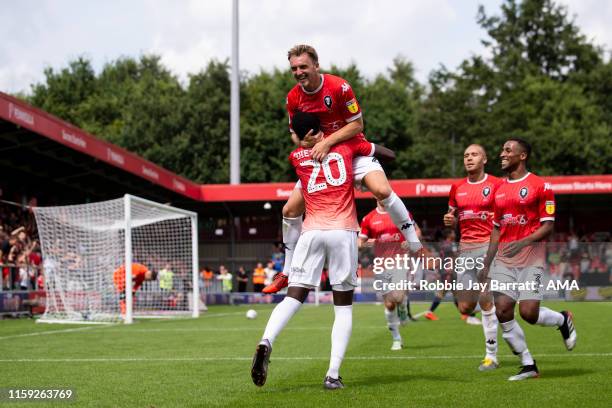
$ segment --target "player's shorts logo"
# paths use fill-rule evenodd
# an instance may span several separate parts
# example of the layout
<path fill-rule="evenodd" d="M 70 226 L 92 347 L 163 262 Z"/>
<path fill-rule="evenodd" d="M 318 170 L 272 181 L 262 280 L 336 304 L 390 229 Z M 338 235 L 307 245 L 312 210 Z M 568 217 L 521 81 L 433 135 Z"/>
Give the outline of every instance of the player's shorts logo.
<path fill-rule="evenodd" d="M 324 98 L 324 102 L 325 106 L 329 109 L 331 109 L 332 105 L 332 100 L 331 96 L 327 95 Z"/>
<path fill-rule="evenodd" d="M 555 202 L 553 201 L 546 201 L 545 204 L 545 210 L 548 215 L 553 215 L 555 212 Z"/>
<path fill-rule="evenodd" d="M 294 274 L 301 275 L 305 274 L 305 269 L 302 267 L 291 267 L 291 273 Z"/>
<path fill-rule="evenodd" d="M 523 199 L 525 199 L 528 194 L 528 189 L 527 187 L 523 187 L 519 192 L 520 197 Z"/>
<path fill-rule="evenodd" d="M 355 98 L 354 98 L 347 102 L 346 101 L 346 105 L 349 112 L 354 114 L 358 112 L 359 108 L 357 102 Z"/>
<path fill-rule="evenodd" d="M 482 191 L 483 196 L 486 197 L 490 194 L 491 190 L 489 186 L 485 187 Z"/>

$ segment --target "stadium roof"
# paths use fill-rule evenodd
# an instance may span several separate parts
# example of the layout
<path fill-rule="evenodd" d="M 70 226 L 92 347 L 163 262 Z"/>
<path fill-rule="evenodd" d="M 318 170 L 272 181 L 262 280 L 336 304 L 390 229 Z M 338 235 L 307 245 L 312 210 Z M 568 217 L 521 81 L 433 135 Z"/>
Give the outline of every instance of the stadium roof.
<path fill-rule="evenodd" d="M 18 189 L 20 181 L 27 179 L 29 183 L 48 195 L 72 197 L 76 199 L 86 197 L 98 200 L 112 198 L 129 193 L 160 201 L 171 201 L 175 203 L 188 203 L 190 208 L 201 202 L 214 204 L 237 202 L 285 201 L 289 197 L 294 183 L 255 183 L 236 185 L 201 185 L 177 175 L 126 150 L 97 138 L 62 120 L 0 91 L 0 168 L 3 183 L 9 183 L 12 189 Z M 595 175 L 591 176 L 563 176 L 545 177 L 557 194 L 612 194 L 612 175 Z M 455 179 L 417 179 L 390 181 L 397 195 L 406 198 L 446 197 Z M 371 198 L 371 194 L 359 192 L 356 198 Z M 58 203 L 67 201 L 59 198 Z"/>
<path fill-rule="evenodd" d="M 47 193 L 55 196 L 78 197 L 85 196 L 97 200 L 116 197 L 127 192 L 153 199 L 164 201 L 175 199 L 179 196 L 199 201 L 201 194 L 199 185 L 169 171 L 117 146 L 99 139 L 72 125 L 6 94 L 0 92 L 0 167 L 3 174 L 2 179 L 4 183 L 10 183 L 13 189 L 19 189 L 19 184 L 26 181 Z"/>

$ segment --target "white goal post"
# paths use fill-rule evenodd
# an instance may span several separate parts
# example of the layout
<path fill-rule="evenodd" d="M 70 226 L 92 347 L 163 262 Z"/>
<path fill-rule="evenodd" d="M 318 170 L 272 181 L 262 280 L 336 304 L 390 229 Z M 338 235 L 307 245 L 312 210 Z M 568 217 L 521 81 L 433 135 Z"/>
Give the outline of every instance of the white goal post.
<path fill-rule="evenodd" d="M 53 323 L 132 323 L 134 318 L 188 316 L 199 317 L 197 214 L 134 196 L 126 195 L 122 198 L 101 202 L 78 205 L 33 208 L 42 249 L 46 306 L 45 314 L 38 321 Z M 133 283 L 140 285 L 134 291 Z M 144 273 L 148 269 L 153 273 Z"/>

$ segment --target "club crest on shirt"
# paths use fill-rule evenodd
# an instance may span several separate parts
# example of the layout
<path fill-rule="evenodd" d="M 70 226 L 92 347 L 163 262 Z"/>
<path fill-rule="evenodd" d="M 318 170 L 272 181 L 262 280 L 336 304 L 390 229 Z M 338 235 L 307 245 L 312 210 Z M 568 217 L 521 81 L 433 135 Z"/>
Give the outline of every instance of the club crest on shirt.
<path fill-rule="evenodd" d="M 327 95 L 324 98 L 324 102 L 325 106 L 329 109 L 331 109 L 332 105 L 332 100 L 331 96 Z"/>
<path fill-rule="evenodd" d="M 528 188 L 526 187 L 522 187 L 519 192 L 519 196 L 523 199 L 525 199 L 527 197 L 528 193 Z"/>
<path fill-rule="evenodd" d="M 490 187 L 486 186 L 488 187 L 485 187 L 482 191 L 482 193 L 484 197 L 488 197 L 491 191 Z"/>
<path fill-rule="evenodd" d="M 359 108 L 357 102 L 358 101 L 354 98 L 347 102 L 346 101 L 346 105 L 349 112 L 354 114 L 358 112 Z"/>

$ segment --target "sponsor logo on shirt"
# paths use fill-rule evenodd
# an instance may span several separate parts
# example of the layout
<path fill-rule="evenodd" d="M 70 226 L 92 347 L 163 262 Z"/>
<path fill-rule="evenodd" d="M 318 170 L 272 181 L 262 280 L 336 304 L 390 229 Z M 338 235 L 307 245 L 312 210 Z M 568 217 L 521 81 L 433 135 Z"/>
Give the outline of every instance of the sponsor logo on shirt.
<path fill-rule="evenodd" d="M 346 93 L 350 88 L 350 85 L 346 82 L 345 82 L 341 85 L 342 93 Z"/>
<path fill-rule="evenodd" d="M 346 101 L 346 105 L 349 112 L 354 114 L 358 112 L 359 108 L 357 102 L 358 101 L 354 98 L 347 102 Z"/>
<path fill-rule="evenodd" d="M 523 225 L 527 224 L 527 219 L 523 214 L 514 216 L 511 214 L 504 214 L 503 216 L 500 224 L 505 226 L 506 225 Z"/>

